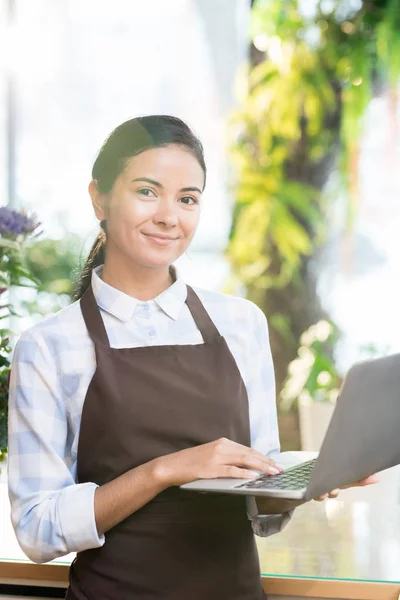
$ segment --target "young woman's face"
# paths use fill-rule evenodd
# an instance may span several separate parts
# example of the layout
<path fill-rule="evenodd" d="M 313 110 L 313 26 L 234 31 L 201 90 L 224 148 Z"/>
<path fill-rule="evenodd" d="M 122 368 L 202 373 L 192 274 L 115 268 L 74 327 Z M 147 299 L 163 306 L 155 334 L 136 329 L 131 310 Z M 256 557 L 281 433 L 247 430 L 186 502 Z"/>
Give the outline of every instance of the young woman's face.
<path fill-rule="evenodd" d="M 96 195 L 94 201 L 96 214 L 100 220 L 107 219 L 107 253 L 117 253 L 141 266 L 150 268 L 169 266 L 185 251 L 194 236 L 199 220 L 201 195 L 204 184 L 204 173 L 196 158 L 182 146 L 171 145 L 166 147 L 151 149 L 129 159 L 123 172 L 117 178 L 110 194 L 103 196 Z M 96 207 L 100 205 L 99 211 Z"/>

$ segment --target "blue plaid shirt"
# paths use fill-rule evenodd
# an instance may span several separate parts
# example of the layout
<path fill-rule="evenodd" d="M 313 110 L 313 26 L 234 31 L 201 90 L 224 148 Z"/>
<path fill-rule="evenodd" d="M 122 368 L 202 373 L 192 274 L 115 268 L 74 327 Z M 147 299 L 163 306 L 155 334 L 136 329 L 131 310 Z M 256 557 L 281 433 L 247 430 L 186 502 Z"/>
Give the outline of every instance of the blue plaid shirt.
<path fill-rule="evenodd" d="M 96 483 L 76 483 L 78 441 L 82 409 L 87 389 L 96 369 L 95 350 L 84 323 L 79 302 L 75 302 L 27 331 L 21 336 L 14 351 L 10 384 L 9 411 L 9 486 L 13 525 L 20 545 L 29 558 L 36 562 L 45 562 L 66 554 L 100 546 L 104 543 L 104 536 L 98 536 L 94 514 L 94 496 Z M 248 392 L 252 447 L 268 455 L 279 451 L 273 365 L 265 316 L 257 306 L 247 300 L 196 288 L 197 293 L 218 329 L 225 338 L 237 364 Z M 99 276 L 102 266 L 92 273 L 93 290 L 103 318 L 111 346 L 115 348 L 173 344 L 195 344 L 203 341 L 186 304 L 186 285 L 179 275 L 174 283 L 154 300 L 141 302 L 106 284 Z M 255 517 L 255 503 L 248 503 L 248 511 L 257 535 L 269 535 L 281 529 L 290 517 L 286 515 Z"/>

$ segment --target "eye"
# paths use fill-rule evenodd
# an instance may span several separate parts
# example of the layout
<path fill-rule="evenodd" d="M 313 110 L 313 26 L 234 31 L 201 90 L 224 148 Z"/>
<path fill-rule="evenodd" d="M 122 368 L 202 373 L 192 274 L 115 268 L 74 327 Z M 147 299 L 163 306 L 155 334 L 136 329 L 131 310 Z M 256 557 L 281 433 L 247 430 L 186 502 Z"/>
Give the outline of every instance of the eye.
<path fill-rule="evenodd" d="M 142 188 L 138 190 L 138 193 L 147 197 L 155 197 L 155 193 L 149 188 Z"/>
<path fill-rule="evenodd" d="M 189 206 L 193 206 L 199 204 L 199 200 L 195 197 L 187 196 L 181 198 L 181 202 Z"/>

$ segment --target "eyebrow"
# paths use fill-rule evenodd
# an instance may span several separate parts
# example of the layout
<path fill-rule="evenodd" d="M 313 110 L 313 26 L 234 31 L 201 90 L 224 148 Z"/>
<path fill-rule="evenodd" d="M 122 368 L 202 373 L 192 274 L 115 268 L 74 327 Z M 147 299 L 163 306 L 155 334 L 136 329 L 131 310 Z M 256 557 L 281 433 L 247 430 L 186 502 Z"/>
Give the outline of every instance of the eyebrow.
<path fill-rule="evenodd" d="M 161 189 L 164 189 L 164 187 L 161 183 L 146 177 L 139 177 L 141 178 L 136 178 L 131 181 L 131 182 L 135 182 L 142 181 L 149 183 Z M 191 187 L 185 187 L 180 189 L 179 191 L 182 192 L 198 191 L 201 195 L 202 191 L 197 187 L 193 186 Z"/>

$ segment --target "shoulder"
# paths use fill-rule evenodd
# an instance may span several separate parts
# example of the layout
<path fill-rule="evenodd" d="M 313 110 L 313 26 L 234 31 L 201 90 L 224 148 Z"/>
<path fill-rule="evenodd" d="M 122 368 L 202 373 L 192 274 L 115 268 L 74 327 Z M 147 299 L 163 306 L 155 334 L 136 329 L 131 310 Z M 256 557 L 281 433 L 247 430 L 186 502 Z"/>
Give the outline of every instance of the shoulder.
<path fill-rule="evenodd" d="M 85 333 L 85 327 L 79 301 L 76 301 L 56 313 L 46 317 L 41 321 L 25 330 L 20 336 L 16 345 L 16 349 L 20 348 L 29 344 L 34 344 L 43 346 L 48 348 L 52 355 L 57 355 L 57 347 L 65 346 L 69 340 L 77 339 L 76 337 Z"/>
<path fill-rule="evenodd" d="M 236 324 L 241 324 L 255 328 L 259 327 L 263 324 L 266 325 L 266 317 L 262 310 L 253 302 L 245 298 L 208 290 L 202 288 L 192 287 L 201 300 L 210 316 L 218 320 L 223 318 L 235 321 Z"/>

